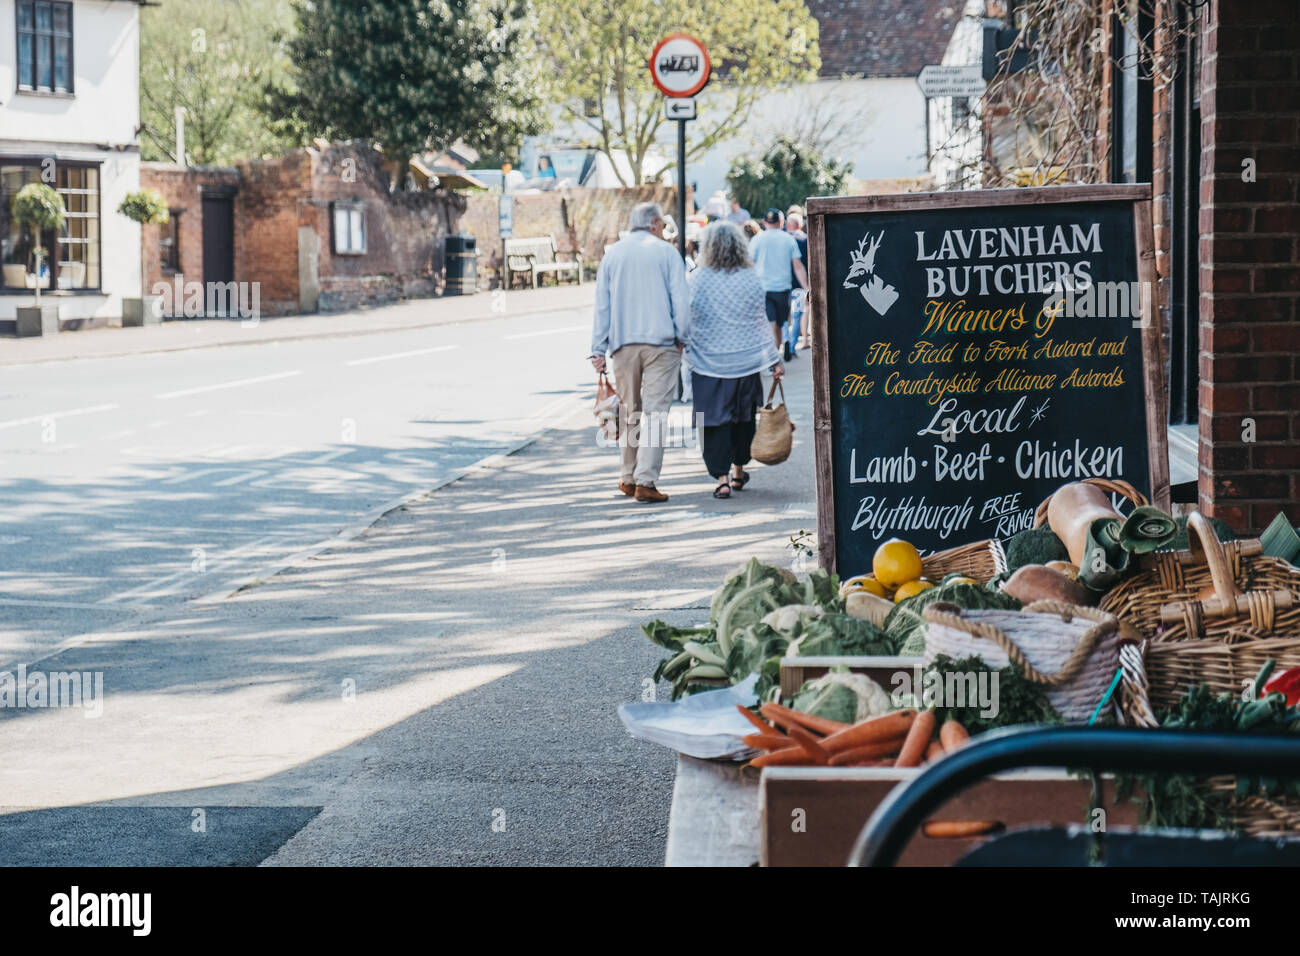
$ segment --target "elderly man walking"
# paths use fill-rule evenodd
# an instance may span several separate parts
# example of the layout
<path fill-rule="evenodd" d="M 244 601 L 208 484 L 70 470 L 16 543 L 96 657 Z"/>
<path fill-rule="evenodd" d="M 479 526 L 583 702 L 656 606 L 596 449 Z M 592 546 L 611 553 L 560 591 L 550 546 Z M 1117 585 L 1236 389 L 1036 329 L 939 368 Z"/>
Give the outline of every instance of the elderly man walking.
<path fill-rule="evenodd" d="M 667 416 L 679 377 L 680 353 L 689 333 L 689 299 L 683 262 L 676 248 L 663 239 L 665 220 L 660 205 L 646 202 L 633 208 L 629 223 L 629 234 L 608 249 L 598 268 L 591 360 L 597 372 L 606 372 L 606 353 L 610 355 L 620 406 L 620 442 L 622 457 L 619 490 L 641 502 L 664 502 L 669 498 L 656 487 L 664 455 L 663 438 Z"/>

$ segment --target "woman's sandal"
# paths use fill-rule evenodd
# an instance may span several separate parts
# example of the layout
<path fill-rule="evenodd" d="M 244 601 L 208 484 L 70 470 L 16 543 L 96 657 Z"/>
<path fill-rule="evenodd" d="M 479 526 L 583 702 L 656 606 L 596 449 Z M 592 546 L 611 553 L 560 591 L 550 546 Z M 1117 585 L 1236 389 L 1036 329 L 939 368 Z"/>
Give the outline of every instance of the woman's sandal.
<path fill-rule="evenodd" d="M 731 496 L 730 486 L 728 481 L 720 481 L 713 493 L 713 497 L 719 499 L 729 499 Z"/>
<path fill-rule="evenodd" d="M 742 475 L 738 478 L 733 476 L 729 480 L 730 488 L 737 491 L 743 490 L 745 485 L 750 480 L 751 474 L 742 471 Z"/>

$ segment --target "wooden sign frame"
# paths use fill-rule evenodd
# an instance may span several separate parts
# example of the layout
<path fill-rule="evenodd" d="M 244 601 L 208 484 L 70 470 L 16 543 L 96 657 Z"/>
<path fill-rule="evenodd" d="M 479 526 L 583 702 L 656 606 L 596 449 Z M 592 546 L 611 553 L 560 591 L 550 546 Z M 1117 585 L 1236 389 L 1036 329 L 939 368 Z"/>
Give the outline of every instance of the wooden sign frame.
<path fill-rule="evenodd" d="M 825 218 L 829 215 L 926 210 L 1016 207 L 1124 201 L 1132 203 L 1138 281 L 1153 293 L 1142 297 L 1142 361 L 1146 409 L 1150 487 L 1151 501 L 1167 511 L 1171 508 L 1170 497 L 1163 339 L 1160 328 L 1151 203 L 1150 184 L 1122 185 L 1081 185 L 868 196 L 811 198 L 806 203 L 810 281 L 813 318 L 812 340 L 818 544 L 820 567 L 836 572 L 835 501 L 833 466 L 832 413 L 829 378 L 826 240 Z"/>

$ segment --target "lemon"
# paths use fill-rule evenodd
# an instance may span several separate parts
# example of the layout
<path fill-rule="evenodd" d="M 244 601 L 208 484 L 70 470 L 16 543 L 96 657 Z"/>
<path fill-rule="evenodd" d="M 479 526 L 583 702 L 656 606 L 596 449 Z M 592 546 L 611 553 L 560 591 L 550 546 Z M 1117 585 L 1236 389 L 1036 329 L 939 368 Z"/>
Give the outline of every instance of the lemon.
<path fill-rule="evenodd" d="M 914 596 L 935 586 L 930 582 L 921 579 L 906 582 L 898 587 L 894 596 L 894 602 L 898 603 L 906 599 Z"/>
<path fill-rule="evenodd" d="M 908 542 L 897 539 L 893 539 L 880 545 L 874 555 L 872 565 L 875 577 L 885 588 L 895 588 L 905 583 L 918 579 L 922 572 L 922 563 L 919 553 L 915 547 Z"/>
<path fill-rule="evenodd" d="M 967 576 L 959 576 L 957 577 L 953 577 L 944 582 L 948 584 L 961 584 L 978 586 L 978 582 L 975 580 Z"/>
<path fill-rule="evenodd" d="M 886 591 L 879 581 L 868 575 L 859 575 L 849 579 L 842 584 L 840 590 L 841 597 L 856 591 L 863 591 L 879 597 L 886 597 Z"/>

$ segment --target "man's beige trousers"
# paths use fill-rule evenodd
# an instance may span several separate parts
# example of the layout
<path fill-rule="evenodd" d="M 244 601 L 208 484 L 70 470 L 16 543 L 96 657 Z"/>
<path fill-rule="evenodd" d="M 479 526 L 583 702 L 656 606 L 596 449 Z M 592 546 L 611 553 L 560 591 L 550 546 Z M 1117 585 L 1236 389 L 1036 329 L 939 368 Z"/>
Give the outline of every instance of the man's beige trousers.
<path fill-rule="evenodd" d="M 636 344 L 623 346 L 611 356 L 616 389 L 620 405 L 621 482 L 652 486 L 657 482 L 663 462 L 667 417 L 679 378 L 680 354 L 676 348 Z"/>

